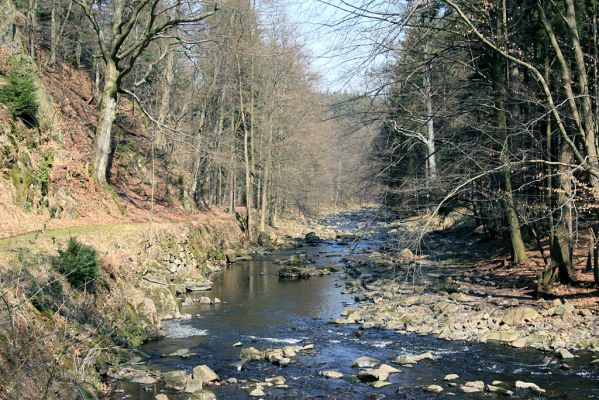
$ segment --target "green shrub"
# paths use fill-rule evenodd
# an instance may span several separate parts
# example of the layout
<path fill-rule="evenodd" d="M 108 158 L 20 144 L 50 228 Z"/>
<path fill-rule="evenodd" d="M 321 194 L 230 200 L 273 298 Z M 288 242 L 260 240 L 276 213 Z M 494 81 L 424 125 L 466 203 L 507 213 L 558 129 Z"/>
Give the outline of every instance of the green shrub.
<path fill-rule="evenodd" d="M 90 246 L 82 244 L 72 237 L 70 238 L 66 249 L 57 251 L 60 254 L 52 259 L 52 266 L 65 276 L 73 288 L 81 290 L 86 290 L 91 292 L 95 291 L 96 280 L 98 276 L 98 263 L 96 250 Z"/>
<path fill-rule="evenodd" d="M 19 118 L 26 124 L 31 127 L 37 127 L 38 123 L 36 115 L 39 105 L 36 96 L 36 87 L 33 75 L 23 63 L 18 63 L 12 69 L 12 71 L 7 78 L 7 83 L 0 87 L 0 102 L 4 103 L 9 109 L 13 115 L 13 118 Z"/>

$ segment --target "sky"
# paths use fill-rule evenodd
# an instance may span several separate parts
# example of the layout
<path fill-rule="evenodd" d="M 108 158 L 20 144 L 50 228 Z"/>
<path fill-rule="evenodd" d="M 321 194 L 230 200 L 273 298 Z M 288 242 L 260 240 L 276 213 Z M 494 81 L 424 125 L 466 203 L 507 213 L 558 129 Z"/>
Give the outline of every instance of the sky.
<path fill-rule="evenodd" d="M 310 59 L 312 68 L 322 76 L 320 89 L 326 91 L 363 91 L 367 89 L 368 83 L 364 75 L 365 71 L 384 61 L 384 56 L 379 56 L 371 59 L 373 39 L 367 33 L 373 31 L 370 21 L 366 19 L 356 20 L 343 24 L 338 24 L 348 14 L 318 0 L 281 0 L 280 3 L 285 7 L 288 17 L 297 27 Z"/>

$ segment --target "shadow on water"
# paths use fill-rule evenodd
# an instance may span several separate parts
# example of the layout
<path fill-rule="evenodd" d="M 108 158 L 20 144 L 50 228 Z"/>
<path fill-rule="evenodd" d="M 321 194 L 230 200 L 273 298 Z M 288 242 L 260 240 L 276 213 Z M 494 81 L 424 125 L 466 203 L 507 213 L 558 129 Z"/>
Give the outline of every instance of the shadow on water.
<path fill-rule="evenodd" d="M 357 326 L 343 326 L 326 323 L 332 318 L 336 318 L 345 306 L 353 303 L 352 297 L 341 293 L 345 282 L 340 278 L 341 273 L 299 281 L 280 281 L 276 273 L 281 267 L 273 261 L 301 252 L 321 266 L 334 266 L 341 271 L 340 259 L 351 247 L 331 241 L 289 252 L 276 252 L 248 262 L 235 264 L 215 276 L 213 288 L 208 296 L 220 298 L 224 303 L 213 305 L 194 304 L 183 311 L 195 315 L 191 320 L 167 321 L 170 336 L 146 344 L 141 349 L 150 355 L 149 368 L 163 370 L 190 369 L 199 364 L 206 364 L 215 370 L 222 379 L 232 378 L 261 381 L 276 375 L 284 375 L 289 389 L 266 388 L 267 399 L 339 399 L 388 398 L 426 399 L 441 398 L 501 398 L 499 394 L 466 395 L 442 383 L 444 375 L 457 372 L 462 380 L 505 381 L 511 388 L 516 380 L 531 381 L 546 389 L 546 395 L 533 395 L 529 392 L 518 390 L 513 398 L 525 399 L 540 398 L 577 400 L 599 398 L 599 365 L 590 365 L 591 358 L 583 356 L 572 363 L 572 370 L 562 370 L 554 358 L 543 353 L 530 350 L 519 350 L 500 345 L 442 341 L 429 336 L 399 335 L 391 331 L 367 330 L 357 336 Z M 423 361 L 390 377 L 392 385 L 379 389 L 347 380 L 331 380 L 317 375 L 320 370 L 333 369 L 350 376 L 356 372 L 350 365 L 357 356 L 368 355 L 387 362 L 391 354 L 412 354 L 431 351 L 438 359 Z M 249 363 L 241 372 L 231 365 L 238 360 L 240 348 L 232 345 L 238 342 L 261 349 L 281 347 L 291 344 L 314 344 L 316 353 L 299 355 L 291 365 L 283 368 L 264 362 Z M 120 383 L 116 387 L 125 391 L 110 396 L 115 399 L 150 400 L 158 393 L 164 392 L 172 399 L 184 399 L 190 396 L 166 391 L 159 386 L 149 387 Z M 224 385 L 212 389 L 219 399 L 247 399 L 249 394 L 238 385 Z M 185 347 L 197 355 L 188 358 L 160 357 Z M 360 218 L 353 215 L 346 219 L 335 219 L 332 224 L 344 223 L 344 229 L 355 227 Z M 446 388 L 446 393 L 436 394 L 424 392 L 422 386 L 438 384 Z M 382 244 L 376 240 L 362 240 L 357 250 Z"/>

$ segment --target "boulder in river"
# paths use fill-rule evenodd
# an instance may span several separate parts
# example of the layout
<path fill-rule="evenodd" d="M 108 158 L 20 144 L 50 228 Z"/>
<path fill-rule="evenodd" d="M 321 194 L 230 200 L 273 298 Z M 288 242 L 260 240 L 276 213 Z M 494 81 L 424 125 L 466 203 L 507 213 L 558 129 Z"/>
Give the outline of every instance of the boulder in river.
<path fill-rule="evenodd" d="M 434 356 L 430 352 L 426 352 L 416 355 L 400 355 L 395 358 L 394 362 L 395 362 L 402 365 L 414 364 L 420 361 L 425 359 L 429 359 L 433 360 Z"/>
<path fill-rule="evenodd" d="M 444 381 L 453 381 L 459 379 L 459 375 L 455 374 L 448 374 L 444 376 Z"/>
<path fill-rule="evenodd" d="M 562 359 L 572 359 L 576 357 L 571 353 L 571 352 L 564 348 L 559 348 L 561 349 L 556 350 L 557 355 Z"/>
<path fill-rule="evenodd" d="M 165 383 L 165 387 L 173 389 L 179 391 L 183 391 L 185 388 L 189 379 L 189 375 L 187 375 L 185 371 L 177 370 L 179 371 L 172 371 L 166 372 L 161 375 Z"/>
<path fill-rule="evenodd" d="M 216 381 L 220 379 L 216 373 L 209 367 L 205 365 L 199 365 L 193 368 L 192 373 L 193 379 L 198 379 L 204 382 L 211 382 Z"/>
<path fill-rule="evenodd" d="M 364 382 L 385 381 L 389 378 L 389 373 L 384 370 L 377 368 L 372 368 L 370 369 L 360 370 L 362 371 L 358 372 L 357 377 L 360 381 Z"/>
<path fill-rule="evenodd" d="M 429 385 L 425 387 L 425 390 L 429 392 L 436 393 L 440 393 L 444 391 L 444 388 L 439 385 L 436 385 L 432 384 L 434 385 Z"/>
<path fill-rule="evenodd" d="M 515 386 L 516 388 L 523 389 L 528 389 L 536 393 L 540 394 L 545 393 L 545 390 L 541 388 L 536 384 L 531 382 L 517 381 L 516 380 Z"/>
<path fill-rule="evenodd" d="M 372 357 L 366 356 L 361 356 L 354 360 L 352 364 L 352 367 L 363 368 L 370 368 L 375 367 L 375 366 L 380 364 L 380 360 L 377 359 Z"/>
<path fill-rule="evenodd" d="M 264 352 L 257 349 L 253 347 L 249 347 L 247 348 L 243 348 L 240 353 L 240 357 L 239 355 L 240 360 L 246 360 L 251 361 L 260 360 L 264 358 Z"/>
<path fill-rule="evenodd" d="M 199 390 L 195 392 L 187 399 L 190 400 L 216 400 L 216 396 L 213 392 L 206 390 Z"/>
<path fill-rule="evenodd" d="M 310 232 L 305 235 L 304 240 L 306 243 L 313 244 L 319 243 L 321 240 L 319 236 L 317 236 L 315 232 Z"/>
<path fill-rule="evenodd" d="M 324 377 L 331 379 L 339 379 L 343 378 L 344 375 L 341 373 L 336 371 L 330 370 L 323 370 L 325 371 L 320 371 L 319 374 Z"/>

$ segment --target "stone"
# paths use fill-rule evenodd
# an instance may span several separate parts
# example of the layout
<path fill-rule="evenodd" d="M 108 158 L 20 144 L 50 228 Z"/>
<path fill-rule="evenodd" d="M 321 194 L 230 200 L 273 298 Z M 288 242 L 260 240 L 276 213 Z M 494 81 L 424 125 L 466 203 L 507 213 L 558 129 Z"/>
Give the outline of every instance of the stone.
<path fill-rule="evenodd" d="M 515 393 L 513 391 L 497 386 L 491 385 L 487 385 L 486 388 L 487 391 L 493 393 L 498 393 L 503 394 L 509 396 L 511 396 Z"/>
<path fill-rule="evenodd" d="M 321 240 L 319 236 L 317 236 L 315 232 L 310 232 L 305 235 L 304 240 L 307 244 L 308 243 L 312 244 L 320 242 Z"/>
<path fill-rule="evenodd" d="M 444 376 L 444 381 L 451 381 L 459 379 L 459 375 L 455 374 L 448 374 Z"/>
<path fill-rule="evenodd" d="M 191 352 L 190 349 L 184 348 L 177 350 L 174 352 L 167 355 L 169 357 L 179 357 L 186 358 L 197 355 L 196 354 L 196 353 Z"/>
<path fill-rule="evenodd" d="M 570 303 L 566 302 L 566 303 L 560 305 L 554 308 L 553 313 L 553 315 L 559 316 L 563 316 L 565 314 L 570 313 L 574 313 L 575 311 L 575 307 Z"/>
<path fill-rule="evenodd" d="M 385 381 L 376 381 L 371 384 L 371 386 L 374 388 L 379 388 L 387 386 L 392 384 L 392 383 Z"/>
<path fill-rule="evenodd" d="M 559 348 L 561 349 L 556 350 L 557 355 L 562 359 L 572 359 L 576 357 L 571 353 L 571 352 L 564 348 Z"/>
<path fill-rule="evenodd" d="M 215 381 L 220 380 L 217 374 L 209 367 L 205 365 L 199 365 L 194 367 L 192 371 L 192 375 L 194 379 L 198 379 L 204 382 L 211 382 Z"/>
<path fill-rule="evenodd" d="M 527 346 L 528 344 L 528 340 L 525 338 L 520 338 L 510 343 L 511 346 L 515 348 L 523 348 Z"/>
<path fill-rule="evenodd" d="M 189 379 L 189 375 L 187 375 L 185 371 L 170 371 L 161 374 L 161 376 L 165 383 L 165 387 L 173 389 L 179 391 L 183 391 L 185 388 Z"/>
<path fill-rule="evenodd" d="M 201 304 L 211 304 L 211 299 L 209 297 L 205 296 L 201 296 L 199 302 Z"/>
<path fill-rule="evenodd" d="M 502 321 L 506 324 L 512 326 L 520 326 L 525 324 L 528 322 L 534 321 L 539 318 L 540 314 L 532 307 L 517 307 L 509 310 L 503 315 Z"/>
<path fill-rule="evenodd" d="M 187 399 L 190 400 L 216 400 L 216 396 L 213 392 L 206 390 L 199 390 L 195 392 Z"/>
<path fill-rule="evenodd" d="M 370 368 L 375 367 L 375 366 L 380 364 L 380 360 L 367 356 L 361 356 L 354 360 L 352 364 L 352 367 L 365 368 Z"/>
<path fill-rule="evenodd" d="M 485 385 L 483 381 L 469 381 L 464 383 L 464 386 L 469 387 L 475 388 L 479 390 L 479 391 L 483 391 L 485 387 Z"/>
<path fill-rule="evenodd" d="M 415 364 L 420 361 L 425 359 L 429 359 L 433 360 L 434 358 L 433 354 L 429 352 L 428 352 L 416 355 L 400 355 L 395 358 L 394 362 L 403 365 L 411 364 Z"/>
<path fill-rule="evenodd" d="M 154 399 L 157 400 L 169 400 L 168 396 L 164 394 L 157 394 Z"/>
<path fill-rule="evenodd" d="M 259 360 L 264 358 L 264 352 L 261 351 L 253 347 L 249 347 L 241 350 L 239 358 L 241 359 L 239 360 Z"/>
<path fill-rule="evenodd" d="M 131 380 L 132 383 L 135 383 L 143 385 L 152 385 L 156 383 L 156 379 L 150 376 L 139 376 L 141 377 L 137 377 Z"/>
<path fill-rule="evenodd" d="M 344 375 L 341 373 L 336 371 L 330 370 L 323 370 L 325 371 L 320 371 L 319 374 L 324 377 L 331 379 L 339 379 L 343 378 Z"/>
<path fill-rule="evenodd" d="M 243 345 L 243 343 L 241 342 L 237 342 L 233 344 L 233 347 L 239 347 Z"/>
<path fill-rule="evenodd" d="M 384 371 L 390 374 L 393 373 L 399 373 L 402 371 L 398 369 L 386 364 L 382 364 L 376 368 L 379 370 Z"/>
<path fill-rule="evenodd" d="M 267 377 L 266 382 L 276 386 L 281 386 L 286 384 L 286 381 L 284 377 L 282 376 L 274 376 L 276 377 L 268 378 Z"/>
<path fill-rule="evenodd" d="M 213 299 L 213 303 L 216 304 L 222 303 L 221 302 L 221 300 L 217 297 L 216 297 Z"/>
<path fill-rule="evenodd" d="M 463 392 L 466 393 L 476 393 L 481 392 L 481 390 L 475 387 L 474 387 L 462 385 L 458 388 Z"/>
<path fill-rule="evenodd" d="M 263 387 L 260 385 L 257 384 L 253 386 L 250 389 L 249 395 L 253 397 L 260 397 L 265 396 L 265 393 Z"/>
<path fill-rule="evenodd" d="M 434 385 L 429 385 L 425 387 L 425 390 L 429 392 L 436 393 L 440 393 L 444 391 L 444 388 L 438 385 L 436 385 L 432 384 Z"/>
<path fill-rule="evenodd" d="M 523 389 L 528 389 L 536 393 L 540 394 L 545 393 L 545 390 L 541 388 L 537 385 L 535 383 L 529 382 L 520 381 L 516 381 L 515 386 L 516 388 Z"/>
<path fill-rule="evenodd" d="M 198 391 L 203 389 L 203 384 L 202 380 L 195 378 L 190 378 L 192 379 L 188 379 L 187 383 L 183 391 L 187 393 L 194 393 Z"/>
<path fill-rule="evenodd" d="M 512 342 L 520 338 L 516 332 L 508 331 L 490 331 L 481 337 L 485 340 L 489 340 L 501 342 Z"/>
<path fill-rule="evenodd" d="M 364 382 L 385 381 L 389 378 L 389 372 L 376 368 L 372 369 L 366 369 L 358 372 L 357 377 L 360 381 Z"/>

